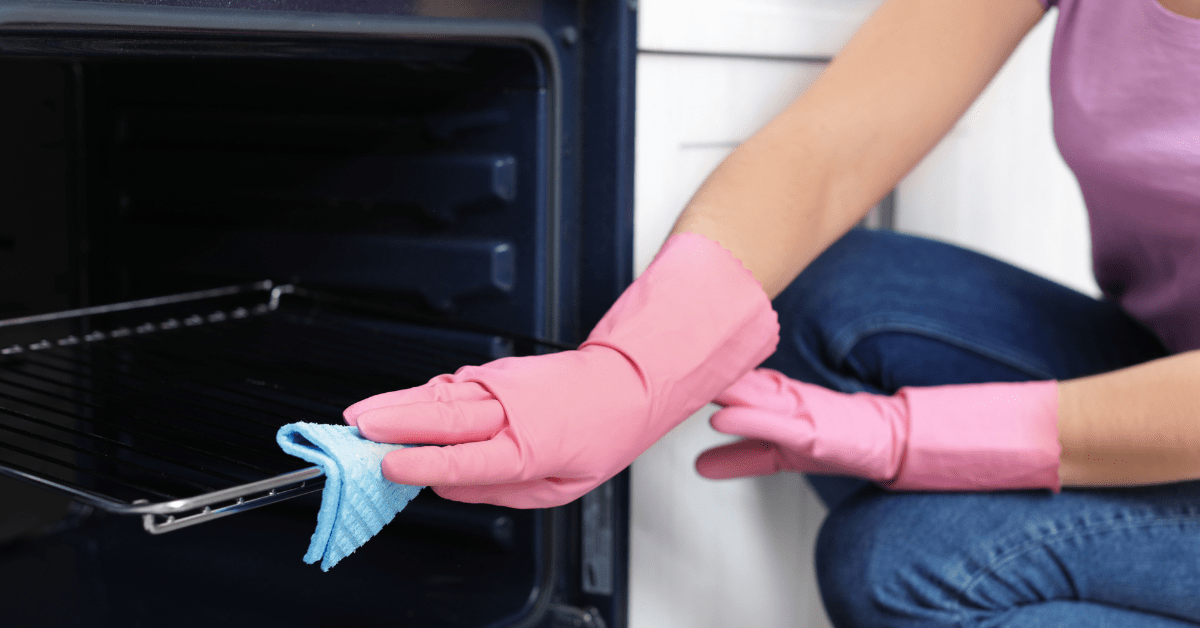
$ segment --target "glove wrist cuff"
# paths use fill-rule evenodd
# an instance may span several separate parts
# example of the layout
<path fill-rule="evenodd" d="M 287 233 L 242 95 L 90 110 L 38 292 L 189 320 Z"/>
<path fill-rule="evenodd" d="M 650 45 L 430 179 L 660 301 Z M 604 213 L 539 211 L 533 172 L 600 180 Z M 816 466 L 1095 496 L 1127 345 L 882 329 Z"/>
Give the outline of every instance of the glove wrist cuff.
<path fill-rule="evenodd" d="M 638 372 L 653 398 L 654 414 L 670 419 L 662 434 L 696 410 L 772 354 L 779 341 L 779 321 L 762 286 L 732 253 L 713 240 L 695 233 L 681 233 L 671 237 L 644 273 L 621 296 L 581 346 L 602 345 L 620 352 Z"/>
<path fill-rule="evenodd" d="M 897 490 L 987 490 L 1048 489 L 1057 493 L 1062 488 L 1058 473 L 1061 451 L 1058 435 L 1058 398 L 1057 381 L 999 383 L 902 389 L 897 395 L 907 402 L 910 416 L 908 440 L 903 462 L 895 479 L 883 486 Z"/>

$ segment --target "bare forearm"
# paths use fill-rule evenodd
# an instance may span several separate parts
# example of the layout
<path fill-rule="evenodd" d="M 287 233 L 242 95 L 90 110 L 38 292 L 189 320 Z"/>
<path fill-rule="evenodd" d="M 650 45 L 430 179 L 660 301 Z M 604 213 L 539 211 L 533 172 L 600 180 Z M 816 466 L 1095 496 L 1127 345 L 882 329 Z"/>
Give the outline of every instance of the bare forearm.
<path fill-rule="evenodd" d="M 1059 436 L 1063 448 L 1059 475 L 1065 486 L 1109 486 L 1153 484 L 1200 478 L 1200 351 L 1194 351 L 1105 374 L 1059 383 Z"/>
<path fill-rule="evenodd" d="M 871 200 L 864 198 L 836 198 L 830 183 L 837 174 L 819 138 L 814 138 L 811 131 L 785 118 L 777 120 L 734 151 L 707 180 L 676 223 L 673 232 L 698 232 L 720 242 L 742 261 L 773 298 L 820 252 L 854 224 L 856 205 L 870 206 Z"/>
<path fill-rule="evenodd" d="M 1029 29 L 1041 18 L 1041 6 L 1034 0 L 889 0 L 871 17 L 811 89 L 727 158 L 704 184 L 682 214 L 673 232 L 694 231 L 720 241 L 742 260 L 773 298 L 814 258 L 851 226 L 936 144 L 973 101 Z"/>

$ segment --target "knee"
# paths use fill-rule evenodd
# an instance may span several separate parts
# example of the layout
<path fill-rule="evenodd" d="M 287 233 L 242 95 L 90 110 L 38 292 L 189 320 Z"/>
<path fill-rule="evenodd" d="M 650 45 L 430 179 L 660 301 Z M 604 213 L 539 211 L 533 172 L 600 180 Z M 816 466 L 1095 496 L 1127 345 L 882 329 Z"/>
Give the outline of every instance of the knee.
<path fill-rule="evenodd" d="M 891 393 L 901 387 L 996 381 L 1020 381 L 1049 378 L 1053 371 L 1045 364 L 1038 347 L 1032 349 L 1024 339 L 1018 342 L 990 323 L 974 322 L 1006 298 L 978 300 L 981 288 L 974 279 L 998 273 L 1001 263 L 948 245 L 894 233 L 853 230 L 813 261 L 774 302 L 782 330 L 779 350 L 763 365 L 780 371 L 791 377 L 843 392 Z M 950 280 L 939 278 L 947 267 L 962 270 Z M 1000 319 L 1020 320 L 1020 313 Z"/>
<path fill-rule="evenodd" d="M 840 628 L 881 625 L 876 608 L 879 601 L 877 587 L 891 578 L 886 574 L 880 573 L 882 568 L 891 562 L 887 558 L 890 543 L 881 529 L 886 523 L 873 514 L 870 508 L 863 509 L 861 499 L 855 499 L 833 510 L 822 525 L 816 544 L 815 556 L 818 585 L 825 609 L 834 625 Z"/>
<path fill-rule="evenodd" d="M 849 231 L 815 259 L 773 300 L 780 317 L 780 324 L 784 329 L 811 326 L 815 322 L 844 316 L 862 300 L 862 288 L 869 284 L 881 284 L 880 275 L 887 269 L 896 267 L 883 258 L 891 257 L 889 242 L 897 234 L 859 230 Z"/>
<path fill-rule="evenodd" d="M 782 372 L 793 378 L 845 392 L 858 392 L 865 388 L 841 373 L 839 338 L 848 325 L 854 325 L 867 313 L 878 312 L 878 295 L 882 294 L 880 269 L 894 266 L 883 262 L 880 258 L 889 248 L 884 241 L 891 234 L 853 230 L 832 245 L 815 260 L 772 302 L 779 317 L 781 342 L 776 352 L 764 365 Z"/>
<path fill-rule="evenodd" d="M 946 578 L 954 571 L 952 563 L 934 547 L 922 547 L 912 511 L 903 501 L 913 495 L 900 495 L 868 489 L 832 511 L 823 525 L 816 544 L 816 563 L 818 583 L 825 608 L 834 625 L 840 628 L 852 628 L 862 626 L 931 627 L 957 625 L 957 600 L 949 593 L 955 589 Z"/>

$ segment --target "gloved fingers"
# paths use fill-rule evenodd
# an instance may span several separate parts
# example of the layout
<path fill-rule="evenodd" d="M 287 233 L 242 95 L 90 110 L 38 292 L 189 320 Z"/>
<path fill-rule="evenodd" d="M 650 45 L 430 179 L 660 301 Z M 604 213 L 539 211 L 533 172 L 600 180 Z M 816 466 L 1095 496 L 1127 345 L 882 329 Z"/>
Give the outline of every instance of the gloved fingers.
<path fill-rule="evenodd" d="M 421 386 L 378 394 L 355 403 L 345 409 L 343 415 L 346 422 L 351 425 L 357 425 L 357 418 L 364 412 L 379 408 L 416 403 L 448 401 L 474 401 L 493 398 L 491 393 L 480 384 L 473 382 L 454 382 L 451 375 L 442 375 Z"/>
<path fill-rule="evenodd" d="M 506 415 L 503 407 L 495 398 L 479 401 L 423 402 L 382 407 L 362 412 L 357 419 L 357 425 L 362 436 L 370 440 L 383 443 L 448 445 L 489 440 L 498 434 L 506 424 Z"/>
<path fill-rule="evenodd" d="M 862 476 L 862 471 L 834 462 L 828 462 L 791 451 L 781 445 L 767 441 L 754 439 L 740 441 L 708 450 L 698 457 L 695 464 L 698 472 L 708 479 L 719 479 L 771 475 L 783 470 L 827 475 Z"/>
<path fill-rule="evenodd" d="M 789 385 L 792 381 L 781 373 L 767 368 L 758 368 L 748 373 L 716 397 L 713 402 L 727 407 L 732 406 L 752 407 L 784 413 L 789 413 L 797 410 L 798 400 L 791 392 Z"/>
<path fill-rule="evenodd" d="M 748 438 L 783 443 L 792 448 L 807 447 L 816 435 L 812 423 L 803 416 L 796 416 L 761 410 L 754 408 L 728 407 L 714 413 L 710 420 L 710 425 L 716 430 L 723 433 Z"/>
<path fill-rule="evenodd" d="M 488 441 L 442 446 L 431 446 L 404 448 L 388 453 L 382 462 L 382 474 L 390 481 L 406 485 L 423 486 L 458 485 L 462 486 L 500 484 L 521 481 L 522 460 L 520 450 L 507 434 L 502 434 Z"/>
<path fill-rule="evenodd" d="M 773 443 L 761 440 L 744 440 L 710 449 L 702 453 L 695 461 L 695 466 L 700 475 L 709 479 L 724 479 L 753 476 L 772 475 L 784 468 L 777 448 Z"/>
<path fill-rule="evenodd" d="M 544 478 L 514 483 L 477 486 L 433 486 L 434 492 L 444 498 L 467 503 L 485 503 L 507 507 L 524 509 L 553 507 L 568 503 L 587 487 L 577 490 L 576 481 L 569 481 L 565 484 Z"/>
<path fill-rule="evenodd" d="M 527 488 L 540 480 L 532 480 L 527 482 L 517 483 L 474 486 L 454 486 L 448 485 L 431 487 L 434 492 L 445 499 L 467 503 L 485 503 L 513 507 L 510 503 L 502 503 L 507 498 L 511 499 L 515 493 L 523 488 Z"/>

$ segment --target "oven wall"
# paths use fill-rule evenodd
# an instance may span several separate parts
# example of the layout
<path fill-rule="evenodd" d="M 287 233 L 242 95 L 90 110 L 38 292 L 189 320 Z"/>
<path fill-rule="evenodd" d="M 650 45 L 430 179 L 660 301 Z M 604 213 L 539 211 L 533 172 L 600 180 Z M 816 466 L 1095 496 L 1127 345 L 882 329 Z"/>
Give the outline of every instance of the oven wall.
<path fill-rule="evenodd" d="M 440 316 L 452 316 L 525 334 L 549 336 L 549 306 L 555 296 L 547 281 L 552 209 L 546 191 L 548 121 L 545 73 L 536 56 L 518 47 L 415 44 L 376 49 L 376 54 L 393 58 L 331 61 L 297 51 L 294 59 L 155 59 L 83 63 L 87 107 L 92 302 L 112 302 L 265 278 L 346 292 Z M 345 54 L 353 47 L 332 43 Z"/>
<path fill-rule="evenodd" d="M 25 32 L 0 34 L 0 54 L 19 58 L 0 68 L 0 84 L 31 86 L 20 98 L 0 99 L 0 111 L 11 124 L 0 121 L 0 151 L 13 165 L 25 159 L 24 168 L 5 166 L 11 177 L 0 176 L 4 218 L 30 219 L 27 224 L 0 227 L 0 280 L 15 306 L 0 316 L 46 311 L 149 294 L 171 284 L 172 268 L 133 264 L 155 260 L 148 245 L 137 242 L 136 229 L 162 227 L 163 219 L 142 219 L 154 213 L 153 194 L 123 198 L 122 190 L 109 187 L 122 164 L 116 159 L 129 116 L 116 115 L 100 126 L 82 105 L 105 93 L 128 67 L 106 73 L 86 66 L 132 52 L 147 52 L 154 48 L 144 29 L 134 37 L 54 36 Z M 634 3 L 526 1 L 500 4 L 477 2 L 486 11 L 473 14 L 468 3 L 328 2 L 313 0 L 278 5 L 305 11 L 341 10 L 406 16 L 413 11 L 447 18 L 514 19 L 513 30 L 524 33 L 543 28 L 544 57 L 560 60 L 556 85 L 524 90 L 547 98 L 538 113 L 560 124 L 557 137 L 540 137 L 517 124 L 493 124 L 493 131 L 546 143 L 559 153 L 558 187 L 544 189 L 545 201 L 561 203 L 559 221 L 540 225 L 561 248 L 541 254 L 560 254 L 557 270 L 522 286 L 541 285 L 557 299 L 555 312 L 542 317 L 522 315 L 527 332 L 577 342 L 627 284 L 632 273 L 632 140 Z M 576 607 L 598 607 L 608 626 L 625 626 L 626 474 L 620 475 L 600 493 L 538 519 L 559 546 L 548 573 L 554 591 L 538 596 L 537 625 L 586 625 L 594 620 Z M 73 16 L 88 14 L 89 6 L 152 22 L 155 14 L 150 8 L 125 11 L 132 4 L 175 7 L 192 17 L 233 4 L 245 9 L 238 19 L 269 15 L 260 2 L 207 0 L 41 3 L 0 0 L 0 18 L 44 12 L 53 5 Z M 134 520 L 107 518 L 103 525 L 133 533 L 106 550 L 82 541 L 64 556 L 67 569 L 73 551 L 86 549 L 91 562 L 105 563 L 109 552 L 136 542 L 138 552 L 154 552 Z M 49 563 L 39 563 L 38 551 L 91 534 L 83 531 L 26 546 L 25 564 L 39 565 L 48 584 L 54 580 Z M 179 197 L 216 187 L 166 169 L 162 177 L 180 182 Z M 9 505 L 16 511 L 32 512 L 43 498 L 37 490 Z M 55 114 L 31 131 L 20 128 L 40 107 Z M 198 41 L 201 53 L 240 47 Z M 90 587 L 97 571 L 80 575 L 79 587 Z M 487 216 L 486 203 L 466 208 L 467 213 Z M 225 530 L 235 530 L 241 515 L 222 521 Z M 338 27 L 352 29 L 361 21 L 339 18 Z M 435 309 L 441 304 L 421 293 L 423 306 Z M 547 104 L 555 89 L 562 91 L 560 104 Z M 279 45 L 270 54 L 285 57 L 291 50 Z M 21 580 L 22 565 L 3 574 Z M 142 183 L 141 192 L 162 184 L 161 180 Z M 37 61 L 36 56 L 71 59 L 52 62 Z M 170 540 L 188 546 L 187 533 Z M 98 167 L 85 170 L 78 164 L 90 160 Z M 53 585 L 25 584 L 49 592 Z M 112 234 L 112 224 L 131 229 Z M 62 501 L 44 517 L 51 521 Z M 479 315 L 494 325 L 498 317 Z M 352 202 L 340 210 L 357 211 Z"/>
<path fill-rule="evenodd" d="M 57 63 L 0 60 L 0 94 L 0 187 L 0 319 L 70 308 L 78 303 L 77 249 L 70 235 L 78 232 L 73 217 L 72 155 L 76 147 L 71 131 L 74 106 L 74 78 L 70 67 Z M 69 501 L 0 475 L 0 542 L 31 532 L 62 517 Z"/>

